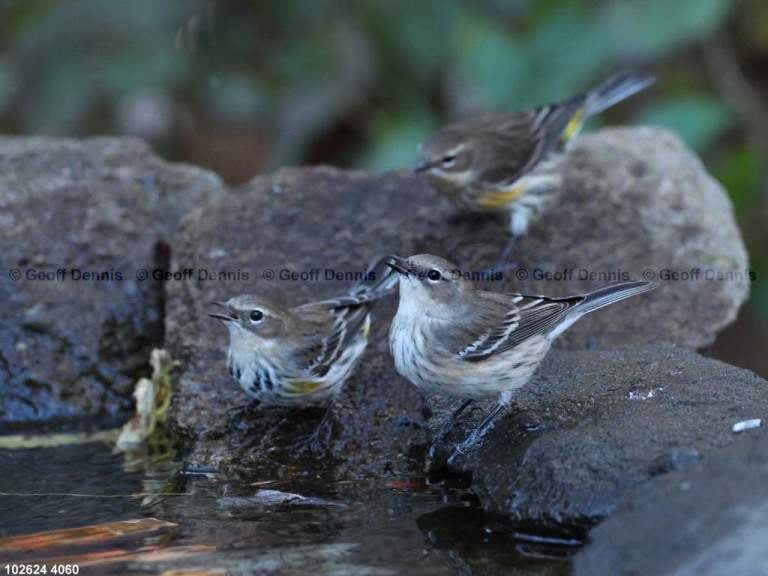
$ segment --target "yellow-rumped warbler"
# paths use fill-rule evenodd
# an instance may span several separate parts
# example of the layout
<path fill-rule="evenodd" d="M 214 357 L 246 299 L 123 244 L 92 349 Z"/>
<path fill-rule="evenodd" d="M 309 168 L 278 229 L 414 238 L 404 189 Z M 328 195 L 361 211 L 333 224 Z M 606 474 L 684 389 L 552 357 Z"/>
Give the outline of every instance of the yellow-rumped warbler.
<path fill-rule="evenodd" d="M 582 295 L 560 298 L 496 293 L 477 289 L 454 264 L 434 255 L 416 255 L 407 259 L 391 256 L 389 264 L 400 276 L 399 306 L 390 329 L 389 342 L 397 371 L 425 392 L 465 399 L 465 403 L 454 413 L 453 419 L 473 400 L 496 397 L 497 403 L 480 425 L 456 451 L 472 444 L 489 429 L 498 411 L 510 401 L 514 393 L 528 382 L 554 340 L 584 314 L 626 298 L 654 289 L 657 285 L 651 282 L 639 281 L 613 284 Z M 436 439 L 448 432 L 446 427 Z"/>
<path fill-rule="evenodd" d="M 377 299 L 392 292 L 396 282 L 384 259 L 378 259 L 366 272 L 363 280 L 352 288 L 348 295 L 288 308 L 270 299 L 252 295 L 239 295 L 225 302 L 216 302 L 225 312 L 207 314 L 224 322 L 229 331 L 230 340 L 227 355 L 227 367 L 233 378 L 248 395 L 266 405 L 291 406 L 314 404 L 331 399 L 338 392 L 357 364 L 367 344 L 370 321 L 369 312 Z"/>
<path fill-rule="evenodd" d="M 429 135 L 419 148 L 421 159 L 415 170 L 424 173 L 439 192 L 464 211 L 477 212 L 509 211 L 511 236 L 499 262 L 505 262 L 517 238 L 526 232 L 530 223 L 555 203 L 562 184 L 561 169 L 567 144 L 579 133 L 586 119 L 640 91 L 656 81 L 653 76 L 628 71 L 611 76 L 594 89 L 556 104 L 545 105 L 509 114 L 480 116 L 453 123 Z"/>

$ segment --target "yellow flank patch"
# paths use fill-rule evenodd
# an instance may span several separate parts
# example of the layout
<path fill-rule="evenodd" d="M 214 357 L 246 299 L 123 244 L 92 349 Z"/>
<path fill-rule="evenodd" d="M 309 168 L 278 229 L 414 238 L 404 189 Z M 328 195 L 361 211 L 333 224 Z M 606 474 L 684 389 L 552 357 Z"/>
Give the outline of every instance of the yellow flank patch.
<path fill-rule="evenodd" d="M 364 337 L 367 338 L 369 334 L 370 328 L 370 317 L 366 317 L 365 321 L 362 325 L 361 330 Z"/>
<path fill-rule="evenodd" d="M 524 188 L 524 184 L 519 184 L 503 192 L 485 192 L 480 199 L 480 203 L 484 209 L 497 210 L 502 208 L 519 197 Z"/>
<path fill-rule="evenodd" d="M 322 381 L 293 381 L 288 385 L 290 392 L 300 394 L 309 394 L 317 390 L 322 385 Z"/>
<path fill-rule="evenodd" d="M 568 141 L 580 127 L 582 122 L 582 118 L 584 113 L 584 108 L 579 108 L 576 112 L 572 117 L 568 123 L 563 133 L 562 137 L 564 141 Z"/>

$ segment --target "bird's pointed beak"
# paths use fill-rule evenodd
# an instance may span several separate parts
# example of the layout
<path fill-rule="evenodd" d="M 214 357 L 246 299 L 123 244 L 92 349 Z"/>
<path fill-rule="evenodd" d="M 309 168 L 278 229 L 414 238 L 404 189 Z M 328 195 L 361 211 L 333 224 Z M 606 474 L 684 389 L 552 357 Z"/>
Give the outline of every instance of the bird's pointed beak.
<path fill-rule="evenodd" d="M 414 270 L 410 263 L 406 260 L 400 257 L 394 255 L 390 255 L 386 263 L 392 270 L 398 273 L 403 275 L 407 275 L 413 272 Z"/>
<path fill-rule="evenodd" d="M 231 306 L 224 302 L 215 301 L 213 304 L 221 307 L 225 310 L 226 314 L 214 313 L 207 313 L 208 316 L 227 322 L 235 321 L 239 319 L 237 315 Z"/>
<path fill-rule="evenodd" d="M 421 160 L 414 166 L 414 173 L 420 173 L 425 172 L 432 168 L 435 164 L 425 160 Z"/>

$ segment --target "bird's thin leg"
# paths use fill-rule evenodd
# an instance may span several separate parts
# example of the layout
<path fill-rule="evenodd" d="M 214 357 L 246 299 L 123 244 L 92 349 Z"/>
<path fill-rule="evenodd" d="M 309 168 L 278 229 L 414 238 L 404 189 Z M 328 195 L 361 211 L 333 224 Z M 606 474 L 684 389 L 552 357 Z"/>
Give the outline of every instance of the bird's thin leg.
<path fill-rule="evenodd" d="M 517 262 L 511 262 L 507 263 L 507 259 L 512 252 L 517 240 L 518 235 L 512 234 L 505 247 L 500 257 L 492 268 L 486 269 L 480 273 L 489 275 L 500 272 L 503 273 L 510 272 L 516 269 L 518 266 Z"/>
<path fill-rule="evenodd" d="M 332 412 L 333 414 L 333 402 L 331 402 L 326 409 L 321 420 L 313 432 L 305 439 L 299 443 L 299 447 L 304 448 L 308 448 L 310 452 L 319 453 L 329 446 L 333 429 Z"/>
<path fill-rule="evenodd" d="M 258 400 L 252 400 L 231 408 L 227 409 L 227 413 L 229 421 L 230 428 L 236 427 L 241 424 L 247 414 L 260 404 Z"/>
<path fill-rule="evenodd" d="M 496 270 L 503 272 L 510 270 L 514 270 L 517 266 L 516 262 L 507 263 L 508 258 L 512 252 L 519 236 L 516 234 L 512 234 L 505 247 L 496 265 Z"/>
<path fill-rule="evenodd" d="M 441 443 L 456 423 L 458 418 L 467 407 L 472 403 L 473 399 L 467 399 L 449 416 L 448 420 L 438 431 L 434 436 L 432 444 L 429 451 L 429 457 L 433 458 L 437 447 L 437 445 Z"/>
<path fill-rule="evenodd" d="M 458 454 L 464 454 L 466 450 L 476 443 L 479 439 L 493 427 L 495 418 L 505 405 L 500 403 L 499 403 L 487 414 L 481 423 L 470 435 L 465 441 L 456 446 L 452 455 L 448 460 L 448 464 L 452 463 Z"/>

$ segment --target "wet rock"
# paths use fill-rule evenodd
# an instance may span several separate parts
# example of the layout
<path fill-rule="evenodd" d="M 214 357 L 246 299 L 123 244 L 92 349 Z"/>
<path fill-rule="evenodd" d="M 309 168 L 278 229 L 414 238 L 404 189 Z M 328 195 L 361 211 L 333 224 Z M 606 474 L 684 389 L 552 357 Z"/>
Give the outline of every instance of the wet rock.
<path fill-rule="evenodd" d="M 744 574 L 757 576 L 768 573 L 768 483 L 764 480 L 768 463 L 768 437 L 765 430 L 751 430 L 742 437 L 735 438 L 732 445 L 709 453 L 700 463 L 683 471 L 656 478 L 641 487 L 631 491 L 623 498 L 615 515 L 590 531 L 590 544 L 575 557 L 573 573 L 577 576 L 628 575 L 639 576 Z"/>
<path fill-rule="evenodd" d="M 450 467 L 455 471 L 472 474 L 472 484 L 487 512 L 507 516 L 525 526 L 581 534 L 585 528 L 613 513 L 625 492 L 656 477 L 695 467 L 714 449 L 732 444 L 740 436 L 732 432 L 733 423 L 768 414 L 768 383 L 752 373 L 682 349 L 665 346 L 647 346 L 604 351 L 552 351 L 530 383 L 517 397 L 518 407 L 505 408 L 494 427 L 466 454 L 456 456 Z M 434 466 L 444 465 L 456 441 L 460 441 L 478 424 L 487 405 L 472 411 L 467 419 L 459 423 L 436 453 Z M 434 400 L 429 425 L 433 431 L 440 427 L 451 407 L 449 402 Z"/>
<path fill-rule="evenodd" d="M 579 137 L 569 154 L 565 171 L 565 190 L 558 208 L 545 215 L 516 245 L 513 257 L 519 266 L 510 279 L 498 284 L 505 290 L 561 296 L 582 291 L 617 280 L 636 279 L 657 280 L 663 286 L 643 304 L 642 313 L 623 307 L 611 307 L 584 318 L 559 340 L 558 346 L 574 349 L 584 348 L 587 343 L 610 346 L 616 343 L 652 344 L 662 340 L 695 349 L 710 344 L 719 330 L 734 320 L 739 308 L 748 296 L 750 282 L 747 256 L 728 195 L 676 135 L 661 129 L 645 127 L 608 129 Z M 494 264 L 501 238 L 506 238 L 504 219 L 457 218 L 454 238 L 448 241 L 444 252 L 459 262 Z M 498 236 L 492 241 L 491 230 Z M 580 279 L 593 274 L 593 279 Z"/>
<path fill-rule="evenodd" d="M 414 209 L 398 217 L 396 225 L 383 214 L 396 209 L 393 204 L 419 190 L 420 182 L 393 175 L 378 178 L 326 168 L 308 169 L 284 169 L 271 176 L 262 177 L 224 199 L 191 212 L 181 224 L 174 242 L 173 270 L 193 270 L 191 279 L 167 283 L 167 347 L 184 368 L 178 377 L 171 419 L 180 435 L 198 440 L 188 460 L 232 473 L 242 470 L 254 471 L 269 466 L 261 473 L 274 475 L 297 466 L 302 457 L 315 469 L 327 464 L 333 477 L 355 474 L 383 474 L 422 468 L 425 439 L 421 398 L 415 388 L 397 376 L 387 350 L 387 331 L 397 302 L 394 296 L 383 300 L 374 307 L 369 345 L 361 362 L 333 406 L 331 440 L 326 454 L 307 454 L 301 445 L 322 419 L 323 408 L 255 407 L 239 413 L 232 409 L 249 401 L 224 368 L 228 336 L 223 324 L 206 316 L 213 302 L 246 292 L 276 298 L 289 306 L 345 294 L 377 254 L 417 248 L 410 238 L 415 238 L 423 225 L 416 210 L 423 206 L 418 196 L 409 199 L 406 207 Z"/>
<path fill-rule="evenodd" d="M 184 364 L 172 419 L 186 436 L 210 438 L 204 462 L 227 460 L 247 450 L 260 455 L 253 442 L 267 450 L 312 430 L 320 417 L 318 411 L 273 411 L 277 428 L 259 418 L 233 420 L 227 409 L 246 400 L 222 370 L 226 331 L 204 315 L 209 301 L 245 291 L 280 297 L 291 304 L 343 293 L 375 254 L 434 252 L 474 270 L 491 265 L 507 238 L 504 218 L 456 217 L 424 180 L 408 173 L 377 176 L 326 168 L 286 169 L 228 194 L 215 175 L 189 166 L 165 164 L 137 141 L 101 139 L 82 141 L 31 139 L 0 140 L 3 270 L 23 273 L 21 280 L 3 279 L 4 322 L 0 328 L 1 415 L 4 422 L 114 412 L 127 405 L 132 382 L 147 371 L 148 351 L 163 340 L 164 303 L 161 282 L 136 280 L 138 270 L 166 269 L 165 240 L 177 251 L 173 264 L 178 276 L 167 281 L 167 346 Z M 564 209 L 548 216 L 517 246 L 520 271 L 551 265 L 577 268 L 592 263 L 611 270 L 651 260 L 655 267 L 684 261 L 737 272 L 745 257 L 726 197 L 673 136 L 653 129 L 606 131 L 582 138 L 571 154 Z M 643 314 L 629 313 L 634 301 L 585 318 L 563 341 L 566 346 L 578 348 L 648 342 L 660 338 L 693 347 L 707 341 L 733 316 L 747 285 L 734 280 L 726 285 L 715 282 L 671 282 L 643 302 Z M 375 442 L 380 448 L 379 470 L 390 465 L 385 454 L 396 453 L 406 461 L 419 457 L 416 446 L 423 418 L 420 396 L 393 371 L 386 347 L 386 333 L 395 302 L 379 305 L 368 354 L 336 410 L 337 448 L 352 450 Z M 524 282 L 519 274 L 489 284 L 493 289 L 570 293 L 611 279 L 605 277 L 589 282 Z M 71 279 L 74 271 L 100 274 L 100 281 Z M 52 274 L 53 280 L 28 280 L 32 270 Z M 193 208 L 176 236 L 170 240 L 179 216 Z M 227 450 L 212 448 L 219 441 Z"/>
<path fill-rule="evenodd" d="M 223 188 L 217 177 L 190 166 L 167 164 L 155 156 L 143 142 L 125 139 L 62 140 L 39 138 L 0 138 L 0 319 L 0 421 L 9 427 L 14 422 L 114 413 L 129 406 L 131 389 L 138 375 L 147 372 L 150 348 L 163 342 L 162 284 L 137 281 L 137 271 L 162 266 L 167 259 L 160 246 L 169 239 L 181 215 L 203 200 L 221 193 Z"/>
<path fill-rule="evenodd" d="M 303 495 L 272 490 L 261 489 L 251 496 L 245 497 L 222 497 L 217 500 L 218 505 L 223 508 L 242 509 L 250 509 L 255 508 L 262 509 L 270 507 L 285 506 L 296 506 L 300 507 L 319 506 L 337 506 L 341 504 L 320 498 L 303 496 Z"/>
<path fill-rule="evenodd" d="M 493 265 L 508 237 L 505 218 L 456 215 L 423 179 L 407 172 L 376 175 L 319 167 L 287 168 L 255 180 L 226 197 L 196 208 L 185 218 L 174 240 L 173 269 L 181 278 L 167 283 L 167 347 L 183 365 L 171 418 L 181 436 L 206 440 L 194 449 L 192 461 L 225 469 L 258 465 L 266 451 L 280 452 L 298 437 L 309 435 L 320 420 L 321 411 L 259 410 L 234 419 L 231 409 L 248 401 L 224 370 L 227 331 L 205 315 L 211 303 L 244 292 L 259 293 L 293 305 L 344 293 L 352 283 L 346 275 L 360 273 L 374 255 L 390 252 L 406 255 L 429 252 L 450 258 L 471 272 Z M 569 157 L 566 194 L 561 210 L 549 215 L 517 247 L 518 271 L 485 285 L 493 290 L 539 292 L 557 295 L 577 292 L 618 279 L 643 277 L 643 269 L 707 267 L 723 271 L 742 271 L 747 259 L 727 196 L 674 135 L 653 129 L 608 130 L 582 138 Z M 407 468 L 420 456 L 422 402 L 415 390 L 394 372 L 385 339 L 395 304 L 391 300 L 376 306 L 370 348 L 335 408 L 333 453 L 361 466 L 373 462 L 372 471 Z M 564 336 L 562 346 L 579 349 L 666 341 L 693 347 L 711 341 L 718 329 L 732 319 L 747 293 L 748 281 L 710 282 L 670 282 L 647 296 L 606 309 L 585 318 Z M 546 270 L 577 269 L 575 279 L 560 282 L 531 280 L 536 267 Z M 578 269 L 617 273 L 579 282 Z M 377 455 L 359 453 L 359 448 L 374 445 Z M 284 462 L 292 462 L 296 453 L 287 449 Z"/>

